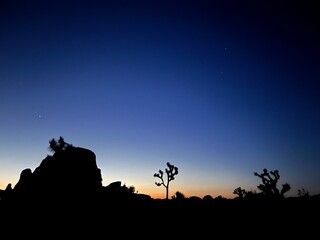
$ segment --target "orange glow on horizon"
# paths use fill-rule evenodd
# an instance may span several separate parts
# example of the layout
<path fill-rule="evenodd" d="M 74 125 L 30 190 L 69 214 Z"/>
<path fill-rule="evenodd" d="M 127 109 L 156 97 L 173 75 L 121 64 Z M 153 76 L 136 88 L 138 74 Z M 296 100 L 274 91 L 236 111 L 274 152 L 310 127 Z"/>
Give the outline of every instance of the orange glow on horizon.
<path fill-rule="evenodd" d="M 207 195 L 209 195 L 215 198 L 219 196 L 230 199 L 234 198 L 236 196 L 228 189 L 222 189 L 215 191 L 214 192 L 214 193 L 203 190 L 187 189 L 189 190 L 177 190 L 181 193 L 187 198 L 194 196 L 202 198 Z M 161 187 L 153 186 L 155 187 L 141 187 L 136 189 L 136 193 L 141 194 L 149 195 L 151 198 L 156 199 L 165 199 L 166 197 L 166 193 L 165 188 Z M 1 190 L 5 190 L 9 183 L 11 183 L 11 187 L 14 188 L 15 184 L 16 183 L 10 182 L 6 183 L 2 182 L 0 184 L 0 188 Z M 174 196 L 177 191 L 176 189 L 169 190 L 169 194 L 168 198 L 171 199 L 173 195 Z"/>
<path fill-rule="evenodd" d="M 185 192 L 183 191 L 178 191 L 181 192 L 185 197 L 186 198 L 190 198 L 188 197 L 194 196 L 202 198 L 207 195 L 209 195 L 214 198 L 221 196 L 225 198 L 232 199 L 236 196 L 231 192 L 228 190 L 216 192 L 213 194 L 196 190 L 190 190 Z M 155 191 L 139 191 L 136 193 L 141 194 L 145 194 L 150 196 L 151 198 L 156 199 L 165 199 L 166 196 L 165 189 L 161 189 L 164 191 L 153 190 Z M 177 192 L 173 192 L 169 191 L 169 199 L 171 199 L 173 195 Z"/>

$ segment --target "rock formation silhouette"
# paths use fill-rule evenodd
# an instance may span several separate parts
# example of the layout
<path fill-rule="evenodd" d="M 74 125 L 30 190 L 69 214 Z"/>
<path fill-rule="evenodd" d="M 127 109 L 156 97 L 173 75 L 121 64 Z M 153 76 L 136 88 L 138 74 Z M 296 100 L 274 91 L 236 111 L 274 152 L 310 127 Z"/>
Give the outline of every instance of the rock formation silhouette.
<path fill-rule="evenodd" d="M 44 200 L 44 198 L 50 199 L 50 200 L 82 198 L 91 197 L 98 193 L 102 190 L 102 181 L 101 170 L 97 167 L 96 160 L 96 156 L 94 152 L 88 149 L 79 147 L 73 147 L 73 146 L 61 151 L 55 152 L 52 156 L 48 155 L 33 172 L 29 168 L 25 169 L 21 172 L 19 180 L 13 189 L 13 194 L 22 197 L 35 197 Z"/>

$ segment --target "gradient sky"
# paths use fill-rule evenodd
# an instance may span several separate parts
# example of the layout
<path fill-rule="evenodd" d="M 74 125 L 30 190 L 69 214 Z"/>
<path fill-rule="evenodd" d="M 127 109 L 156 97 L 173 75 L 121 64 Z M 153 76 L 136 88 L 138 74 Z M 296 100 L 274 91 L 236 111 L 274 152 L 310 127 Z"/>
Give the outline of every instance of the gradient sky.
<path fill-rule="evenodd" d="M 233 190 L 238 187 L 254 191 L 261 182 L 253 173 L 262 172 L 263 168 L 280 171 L 279 188 L 286 182 L 292 186 L 287 196 L 297 196 L 298 189 L 305 189 L 311 194 L 320 194 L 320 113 L 319 8 L 307 1 L 186 1 L 26 1 L 2 0 L 0 6 L 0 187 L 4 189 L 8 183 L 16 184 L 23 169 L 29 168 L 33 171 L 50 152 L 48 148 L 50 139 L 64 137 L 65 141 L 76 146 L 87 148 L 95 152 L 98 166 L 101 170 L 104 185 L 120 180 L 128 186 L 134 186 L 137 192 L 150 195 L 155 198 L 165 198 L 165 188 L 156 186 L 153 174 L 166 168 L 167 161 L 178 167 L 179 173 L 170 184 L 170 197 L 178 190 L 187 197 L 208 195 L 234 198 Z"/>

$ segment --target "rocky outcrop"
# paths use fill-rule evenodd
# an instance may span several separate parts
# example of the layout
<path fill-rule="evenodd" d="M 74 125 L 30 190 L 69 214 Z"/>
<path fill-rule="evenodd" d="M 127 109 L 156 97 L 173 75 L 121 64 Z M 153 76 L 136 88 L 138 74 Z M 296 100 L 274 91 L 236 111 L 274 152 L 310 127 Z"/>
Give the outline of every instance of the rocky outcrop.
<path fill-rule="evenodd" d="M 48 155 L 33 172 L 29 169 L 23 170 L 20 175 L 20 179 L 13 189 L 16 194 L 23 195 L 33 195 L 39 197 L 48 197 L 57 199 L 62 198 L 82 197 L 89 196 L 102 190 L 102 180 L 101 171 L 97 166 L 95 153 L 88 149 L 77 147 L 71 147 L 61 151 L 55 152 L 52 156 Z"/>

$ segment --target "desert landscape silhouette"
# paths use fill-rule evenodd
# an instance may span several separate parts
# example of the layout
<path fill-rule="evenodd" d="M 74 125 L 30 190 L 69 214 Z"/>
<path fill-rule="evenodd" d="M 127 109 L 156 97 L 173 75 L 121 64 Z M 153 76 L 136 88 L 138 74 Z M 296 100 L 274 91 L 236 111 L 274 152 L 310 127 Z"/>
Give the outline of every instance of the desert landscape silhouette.
<path fill-rule="evenodd" d="M 307 226 L 314 230 L 315 222 L 311 216 L 318 217 L 319 211 L 320 195 L 310 195 L 307 190 L 301 189 L 296 197 L 286 197 L 285 193 L 290 191 L 290 184 L 284 183 L 280 189 L 277 185 L 280 174 L 278 170 L 270 171 L 263 169 L 262 173 L 254 173 L 261 181 L 257 187 L 260 191 L 254 192 L 237 187 L 234 191 L 236 198 L 230 199 L 219 196 L 215 198 L 209 195 L 202 198 L 196 196 L 186 197 L 179 191 L 169 198 L 169 182 L 173 181 L 178 173 L 178 168 L 168 162 L 164 173 L 161 169 L 153 176 L 161 180 L 155 185 L 165 187 L 166 199 L 154 199 L 148 195 L 136 192 L 134 186 L 127 186 L 120 181 L 113 182 L 103 187 L 101 172 L 96 163 L 96 157 L 94 152 L 88 149 L 74 146 L 65 142 L 63 137 L 49 140 L 49 149 L 53 154 L 45 157 L 34 171 L 28 168 L 22 171 L 19 180 L 15 186 L 9 185 L 1 192 L 0 207 L 3 224 L 7 223 L 22 227 L 40 226 L 48 228 L 53 220 L 59 223 L 55 229 L 61 231 L 61 226 L 70 233 L 80 233 L 78 228 L 102 230 L 109 227 L 113 228 L 124 222 L 128 225 L 145 227 L 153 229 L 159 224 L 170 225 L 180 229 L 182 236 L 189 231 L 200 234 L 210 231 L 212 227 L 228 226 L 239 227 L 245 223 L 248 227 L 269 228 L 285 224 L 298 227 Z M 292 230 L 283 228 L 284 232 Z"/>

